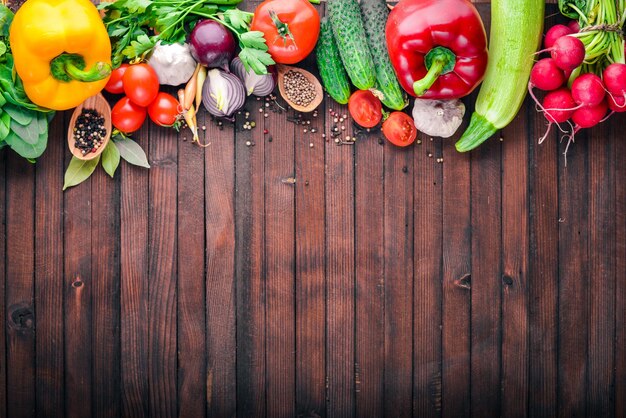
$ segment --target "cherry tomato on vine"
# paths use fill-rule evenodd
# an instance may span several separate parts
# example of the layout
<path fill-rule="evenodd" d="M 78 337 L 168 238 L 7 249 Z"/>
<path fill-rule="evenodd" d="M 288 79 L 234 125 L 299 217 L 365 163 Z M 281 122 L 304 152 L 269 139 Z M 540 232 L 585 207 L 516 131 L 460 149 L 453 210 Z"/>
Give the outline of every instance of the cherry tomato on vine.
<path fill-rule="evenodd" d="M 288 64 L 293 64 L 301 61 L 311 53 L 317 42 L 320 30 L 320 17 L 317 11 L 308 0 L 265 0 L 255 9 L 250 31 L 262 31 L 269 47 L 268 52 L 277 63 Z"/>
<path fill-rule="evenodd" d="M 159 91 L 159 83 L 158 76 L 152 67 L 146 64 L 136 64 L 128 67 L 124 73 L 122 78 L 124 91 L 128 98 L 138 105 L 146 108 L 156 97 Z"/>
<path fill-rule="evenodd" d="M 382 129 L 384 136 L 393 144 L 397 146 L 404 147 L 413 143 L 417 136 L 417 130 L 411 117 L 403 112 L 396 111 L 390 114 L 390 116 L 383 122 Z"/>
<path fill-rule="evenodd" d="M 367 90 L 358 90 L 351 95 L 348 104 L 350 114 L 357 124 L 365 128 L 371 128 L 376 126 L 382 120 L 382 105 L 380 100 L 371 92 Z"/>
<path fill-rule="evenodd" d="M 139 106 L 133 102 L 127 97 L 125 96 L 114 105 L 111 115 L 112 123 L 115 128 L 124 133 L 131 133 L 139 129 L 143 124 L 146 118 L 147 113 L 146 108 Z"/>
<path fill-rule="evenodd" d="M 179 114 L 178 107 L 179 109 L 179 104 L 178 100 L 168 93 L 160 92 L 154 100 L 148 107 L 148 114 L 153 122 L 161 126 L 170 126 L 174 124 L 178 118 Z"/>
<path fill-rule="evenodd" d="M 108 92 L 114 94 L 124 94 L 124 89 L 122 79 L 124 74 L 129 65 L 125 63 L 119 67 L 111 72 L 111 75 L 107 83 L 104 88 Z"/>

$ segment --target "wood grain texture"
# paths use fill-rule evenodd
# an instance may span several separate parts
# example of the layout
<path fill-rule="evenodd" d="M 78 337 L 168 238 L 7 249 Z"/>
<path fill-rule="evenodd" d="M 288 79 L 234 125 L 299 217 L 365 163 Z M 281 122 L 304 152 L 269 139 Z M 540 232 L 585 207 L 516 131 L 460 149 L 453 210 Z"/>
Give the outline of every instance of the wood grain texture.
<path fill-rule="evenodd" d="M 6 231 L 6 151 L 0 154 L 0 188 L 0 301 L 6 304 Z M 0 311 L 0 416 L 7 417 L 7 405 L 6 398 L 7 394 L 6 385 L 7 368 L 6 355 L 6 309 L 4 306 Z"/>
<path fill-rule="evenodd" d="M 325 380 L 326 359 L 325 355 L 325 283 L 324 219 L 325 209 L 324 201 L 325 191 L 324 173 L 325 153 L 325 139 L 321 137 L 327 117 L 324 103 L 317 113 L 306 115 L 311 122 L 308 126 L 309 135 L 303 135 L 295 141 L 295 177 L 297 182 L 295 188 L 295 258 L 296 342 L 295 386 L 296 392 L 296 416 L 324 416 L 326 411 Z"/>
<path fill-rule="evenodd" d="M 615 313 L 615 276 L 616 245 L 613 233 L 615 229 L 615 177 L 612 157 L 615 153 L 614 142 L 609 135 L 609 125 L 604 124 L 594 129 L 589 137 L 588 153 L 595 157 L 589 159 L 589 175 L 588 179 L 589 201 L 589 292 L 590 298 L 589 317 L 588 352 L 587 358 L 588 370 L 586 399 L 588 416 L 605 417 L 615 416 L 613 394 L 615 361 L 614 357 L 615 325 L 613 320 Z"/>
<path fill-rule="evenodd" d="M 615 266 L 616 277 L 615 286 L 616 303 L 615 308 L 615 340 L 614 344 L 615 368 L 615 388 L 614 395 L 616 416 L 626 416 L 626 321 L 623 320 L 626 316 L 626 164 L 623 164 L 623 157 L 626 150 L 626 141 L 622 140 L 621 127 L 613 125 L 609 133 L 615 144 L 615 152 L 613 156 L 615 175 L 615 238 L 616 243 Z"/>
<path fill-rule="evenodd" d="M 237 284 L 235 280 L 235 185 L 236 169 L 234 136 L 231 128 L 220 129 L 206 119 L 206 141 L 212 144 L 205 149 L 205 182 L 206 268 L 207 378 L 207 409 L 209 416 L 222 417 L 231 417 L 235 415 L 239 396 L 236 358 L 238 353 L 237 338 L 236 316 Z M 241 405 L 244 412 L 243 403 L 250 398 L 243 397 Z M 250 306 L 257 306 L 256 301 Z"/>
<path fill-rule="evenodd" d="M 122 163 L 120 175 L 121 180 L 120 217 L 120 283 L 121 373 L 122 415 L 129 417 L 145 417 L 150 416 L 148 386 L 148 291 L 150 284 L 148 262 L 148 249 L 149 207 L 148 198 L 149 170 Z M 145 127 L 135 133 L 135 140 L 149 154 L 149 130 Z"/>
<path fill-rule="evenodd" d="M 176 416 L 178 408 L 177 387 L 177 295 L 176 291 L 177 281 L 176 257 L 178 244 L 176 231 L 177 205 L 177 142 L 169 140 L 163 130 L 151 124 L 150 131 L 150 141 L 149 204 L 148 216 L 150 225 L 148 237 L 148 268 L 150 280 L 148 299 L 149 326 L 148 331 L 148 380 L 150 411 L 150 416 Z"/>
<path fill-rule="evenodd" d="M 472 276 L 471 271 L 471 221 L 470 168 L 469 155 L 457 153 L 452 142 L 445 142 L 442 153 L 444 159 L 443 170 L 443 212 L 442 243 L 443 247 L 442 346 L 442 417 L 455 417 L 467 415 L 470 409 L 470 342 L 471 328 L 470 317 Z"/>
<path fill-rule="evenodd" d="M 207 404 L 206 377 L 206 332 L 205 243 L 205 232 L 204 216 L 205 210 L 204 187 L 205 158 L 203 149 L 190 141 L 182 141 L 182 137 L 188 134 L 184 132 L 178 135 L 178 179 L 177 250 L 177 308 L 178 348 L 177 353 L 178 393 L 178 416 L 205 416 Z M 197 121 L 203 127 L 205 122 L 201 118 Z"/>
<path fill-rule="evenodd" d="M 412 415 L 413 369 L 413 266 L 413 197 L 411 192 L 413 188 L 413 150 L 387 146 L 384 151 L 385 176 L 384 181 L 385 194 L 384 205 L 384 248 L 385 323 L 384 394 L 384 413 L 389 416 L 408 417 Z"/>
<path fill-rule="evenodd" d="M 529 214 L 528 188 L 529 184 L 528 149 L 528 141 L 519 140 L 507 141 L 507 138 L 529 138 L 528 111 L 524 109 L 513 123 L 501 132 L 506 142 L 502 147 L 502 207 L 501 211 L 502 239 L 502 307 L 501 316 L 502 326 L 501 389 L 501 415 L 509 417 L 523 417 L 527 415 L 527 397 L 522 394 L 528 393 L 528 360 L 529 356 L 528 335 L 529 331 L 528 312 Z"/>
<path fill-rule="evenodd" d="M 94 415 L 92 394 L 93 334 L 92 297 L 94 284 L 92 274 L 92 202 L 91 189 L 93 185 L 93 179 L 88 179 L 79 187 L 71 188 L 64 192 L 64 283 L 64 342 L 66 363 L 65 368 L 65 416 L 70 417 L 90 417 Z M 71 157 L 66 153 L 66 167 Z"/>
<path fill-rule="evenodd" d="M 265 267 L 266 287 L 266 410 L 268 417 L 295 417 L 295 302 L 295 200 L 295 187 L 300 187 L 299 179 L 295 178 L 295 142 L 307 141 L 308 128 L 298 126 L 294 134 L 294 125 L 285 118 L 269 118 L 265 123 L 265 128 L 275 133 L 273 143 L 265 147 L 265 251 L 266 263 Z M 294 183 L 288 179 L 295 179 Z"/>
<path fill-rule="evenodd" d="M 558 249 L 558 240 L 559 210 L 557 164 L 560 157 L 558 150 L 558 134 L 553 132 L 540 146 L 536 140 L 544 135 L 546 128 L 545 122 L 535 120 L 529 134 L 529 166 L 531 170 L 528 195 L 529 203 L 529 226 L 530 232 L 528 277 L 529 305 L 529 369 L 528 412 L 531 416 L 544 417 L 552 417 L 556 415 L 558 406 L 557 394 L 558 368 L 558 282 L 559 278 Z"/>
<path fill-rule="evenodd" d="M 558 412 L 560 417 L 575 417 L 584 416 L 586 412 L 586 384 L 588 377 L 587 359 L 588 355 L 589 295 L 589 267 L 587 262 L 589 246 L 589 196 L 588 147 L 589 139 L 588 132 L 582 131 L 578 134 L 576 145 L 570 147 L 567 157 L 567 168 L 563 155 L 565 144 L 560 144 L 559 155 L 559 300 L 558 310 L 559 314 L 558 357 L 559 370 L 558 381 Z"/>
<path fill-rule="evenodd" d="M 327 308 L 326 341 L 327 417 L 352 417 L 355 411 L 355 386 L 354 377 L 355 361 L 354 348 L 355 301 L 354 297 L 355 261 L 355 245 L 354 241 L 355 227 L 354 209 L 355 199 L 352 175 L 354 168 L 354 145 L 337 146 L 333 141 L 326 143 L 326 171 L 325 175 L 326 189 L 325 208 L 326 224 L 326 288 Z M 333 103 L 327 107 L 342 115 L 347 114 L 347 108 Z M 330 126 L 326 123 L 326 136 L 331 137 Z"/>
<path fill-rule="evenodd" d="M 119 176 L 113 181 L 103 169 L 98 169 L 92 177 L 92 243 L 93 261 L 92 270 L 93 292 L 92 310 L 93 330 L 93 357 L 92 361 L 93 391 L 93 413 L 95 417 L 110 417 L 119 416 L 121 411 L 120 384 L 120 298 L 120 243 Z"/>
<path fill-rule="evenodd" d="M 414 255 L 413 259 L 414 277 L 413 303 L 414 309 L 413 380 L 413 413 L 425 417 L 437 417 L 441 415 L 442 407 L 442 317 L 443 231 L 443 164 L 436 160 L 442 158 L 442 140 L 431 141 L 427 136 L 421 135 L 420 140 L 414 151 L 414 207 L 413 211 L 414 221 Z M 427 157 L 430 152 L 434 157 Z"/>
<path fill-rule="evenodd" d="M 356 345 L 355 349 L 356 365 L 355 375 L 356 405 L 356 417 L 383 416 L 384 410 L 384 375 L 385 361 L 384 337 L 385 321 L 384 220 L 385 195 L 384 178 L 385 173 L 384 158 L 385 142 L 378 143 L 382 136 L 380 132 L 361 135 L 355 150 L 355 195 L 357 200 L 367 202 L 363 205 L 357 204 L 355 208 L 356 258 Z"/>
<path fill-rule="evenodd" d="M 38 163 L 36 175 L 36 195 L 47 197 L 36 201 L 35 230 L 35 300 L 37 323 L 36 348 L 36 410 L 39 415 L 49 417 L 64 415 L 64 379 L 65 371 L 63 324 L 63 297 L 64 293 L 63 268 L 64 260 L 63 233 L 63 165 L 57 162 L 63 160 L 66 150 L 64 141 L 50 141 L 46 151 Z M 54 138 L 62 137 L 65 132 L 64 118 L 57 115 L 50 126 L 49 135 Z"/>

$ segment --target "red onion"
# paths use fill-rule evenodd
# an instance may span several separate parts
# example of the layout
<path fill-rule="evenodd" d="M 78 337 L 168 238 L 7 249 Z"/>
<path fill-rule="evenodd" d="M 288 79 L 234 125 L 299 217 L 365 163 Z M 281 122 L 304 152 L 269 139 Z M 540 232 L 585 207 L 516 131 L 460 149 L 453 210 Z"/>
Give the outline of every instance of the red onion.
<path fill-rule="evenodd" d="M 222 24 L 213 20 L 207 19 L 199 22 L 194 28 L 190 36 L 190 51 L 195 60 L 210 68 L 219 68 L 228 69 L 228 65 L 235 54 L 236 44 L 233 34 Z"/>
<path fill-rule="evenodd" d="M 245 100 L 245 89 L 241 80 L 234 75 L 219 69 L 212 69 L 207 73 L 207 77 L 204 83 L 202 100 L 205 107 L 210 114 L 219 117 L 231 117 L 235 112 L 243 107 Z"/>
<path fill-rule="evenodd" d="M 275 79 L 275 75 L 271 72 L 264 75 L 258 75 L 251 69 L 247 72 L 244 65 L 239 57 L 235 57 L 231 62 L 230 67 L 231 72 L 236 75 L 239 79 L 243 80 L 247 95 L 253 95 L 261 97 L 269 95 L 274 89 L 276 84 Z"/>

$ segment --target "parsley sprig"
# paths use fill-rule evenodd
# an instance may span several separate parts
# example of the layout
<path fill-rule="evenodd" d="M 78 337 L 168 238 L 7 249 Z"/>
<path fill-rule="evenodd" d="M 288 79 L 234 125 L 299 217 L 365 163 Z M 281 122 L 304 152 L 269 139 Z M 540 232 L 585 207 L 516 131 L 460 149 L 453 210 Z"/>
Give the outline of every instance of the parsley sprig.
<path fill-rule="evenodd" d="M 105 11 L 104 22 L 112 42 L 112 61 L 115 68 L 125 61 L 140 61 L 145 59 L 159 41 L 166 44 L 185 42 L 188 34 L 200 19 L 211 19 L 219 22 L 233 32 L 238 39 L 241 50 L 239 56 L 247 70 L 251 69 L 258 74 L 267 74 L 267 66 L 275 63 L 268 52 L 268 47 L 261 31 L 249 31 L 253 14 L 238 9 L 233 6 L 219 6 L 208 0 L 119 0 L 112 3 L 101 3 L 99 8 Z"/>

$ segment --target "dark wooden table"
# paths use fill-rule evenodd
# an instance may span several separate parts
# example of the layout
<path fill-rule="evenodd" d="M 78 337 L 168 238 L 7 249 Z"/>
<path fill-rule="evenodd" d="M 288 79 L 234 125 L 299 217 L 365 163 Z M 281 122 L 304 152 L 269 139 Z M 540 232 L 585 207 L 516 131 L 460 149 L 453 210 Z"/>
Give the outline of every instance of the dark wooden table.
<path fill-rule="evenodd" d="M 273 111 L 264 119 L 262 102 L 250 99 L 245 107 L 258 126 L 250 131 L 221 130 L 202 113 L 200 117 L 210 144 L 205 150 L 191 144 L 187 136 L 147 124 L 135 137 L 149 153 L 150 171 L 123 164 L 113 181 L 100 168 L 87 183 L 62 193 L 63 174 L 70 157 L 64 138 L 69 114 L 60 114 L 53 121 L 49 149 L 35 166 L 4 150 L 0 155 L 0 324 L 0 416 L 179 416 L 183 417 L 372 416 L 626 416 L 626 140 L 623 114 L 580 134 L 565 163 L 556 132 L 540 147 L 537 142 L 547 125 L 528 103 L 511 125 L 475 153 L 457 154 L 452 141 L 421 136 L 421 144 L 403 150 L 387 145 L 378 132 L 361 134 L 356 144 L 339 146 L 321 137 L 335 125 L 328 111 L 348 112 L 327 100 L 306 130 Z"/>

